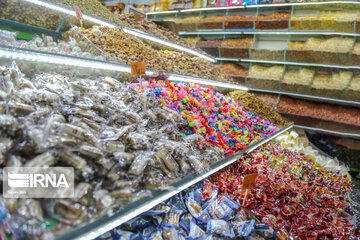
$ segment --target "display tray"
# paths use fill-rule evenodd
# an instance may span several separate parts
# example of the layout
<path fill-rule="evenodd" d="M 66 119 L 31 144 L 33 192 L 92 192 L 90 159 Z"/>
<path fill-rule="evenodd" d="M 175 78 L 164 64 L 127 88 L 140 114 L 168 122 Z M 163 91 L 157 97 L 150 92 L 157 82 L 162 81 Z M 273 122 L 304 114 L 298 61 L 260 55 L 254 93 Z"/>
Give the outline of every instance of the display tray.
<path fill-rule="evenodd" d="M 254 21 L 234 21 L 236 20 L 232 21 L 226 20 L 228 21 L 224 22 L 224 28 L 227 29 L 254 29 Z"/>
<path fill-rule="evenodd" d="M 223 29 L 223 24 L 226 19 L 226 16 L 215 16 L 211 17 L 206 17 L 201 19 L 197 24 L 197 28 L 200 29 Z"/>
<path fill-rule="evenodd" d="M 321 28 L 321 21 L 319 20 L 314 20 L 302 18 L 292 18 L 290 21 L 290 29 L 293 30 L 320 30 Z"/>
<path fill-rule="evenodd" d="M 256 19 L 256 15 L 250 16 L 233 15 L 229 15 L 224 23 L 224 28 L 227 29 L 253 29 L 254 27 L 254 20 Z"/>
<path fill-rule="evenodd" d="M 337 53 L 337 64 L 346 65 L 352 64 L 351 63 L 351 54 L 347 52 L 343 52 L 345 53 Z M 358 64 L 353 64 L 356 65 L 360 65 Z"/>
<path fill-rule="evenodd" d="M 196 45 L 197 47 L 201 49 L 208 54 L 212 56 L 219 57 L 219 49 L 222 43 L 222 40 L 210 40 L 208 41 L 198 41 Z"/>
<path fill-rule="evenodd" d="M 267 79 L 257 78 L 247 77 L 246 81 L 246 85 L 247 87 L 263 89 L 278 91 L 279 87 L 279 80 L 271 79 Z"/>
<path fill-rule="evenodd" d="M 214 173 L 235 162 L 245 153 L 249 153 L 288 130 L 292 128 L 293 124 L 291 124 L 275 133 L 268 138 L 264 138 L 257 142 L 249 145 L 246 149 L 240 151 L 215 163 L 203 170 L 189 175 L 172 184 L 165 189 L 159 190 L 152 192 L 151 196 L 147 196 L 137 200 L 124 206 L 115 212 L 95 219 L 92 222 L 86 223 L 71 230 L 56 237 L 57 240 L 80 239 L 92 239 L 96 238 L 110 230 L 147 211 L 182 191 L 206 178 Z"/>
<path fill-rule="evenodd" d="M 276 19 L 272 20 L 256 20 L 255 23 L 255 28 L 258 30 L 275 30 L 288 29 L 289 21 L 290 20 L 279 20 Z"/>
<path fill-rule="evenodd" d="M 221 56 L 219 57 L 230 58 L 249 58 L 249 49 L 247 48 L 228 47 L 227 47 L 221 47 L 220 50 Z"/>
<path fill-rule="evenodd" d="M 269 60 L 280 61 L 284 60 L 284 56 L 285 52 L 284 50 L 272 49 L 264 49 L 252 48 L 251 51 L 251 59 L 258 59 Z"/>
<path fill-rule="evenodd" d="M 333 52 L 326 52 L 322 51 L 322 52 L 318 51 L 302 50 L 286 50 L 286 59 L 287 61 L 300 62 L 317 63 L 326 64 L 337 64 L 337 53 Z"/>
<path fill-rule="evenodd" d="M 193 22 L 195 23 L 176 23 L 176 28 L 178 32 L 180 31 L 189 32 L 196 31 L 197 29 L 197 23 Z"/>
<path fill-rule="evenodd" d="M 358 90 L 356 90 L 349 88 L 347 93 L 346 94 L 345 98 L 349 100 L 358 101 L 360 102 L 360 91 Z"/>
<path fill-rule="evenodd" d="M 310 92 L 311 95 L 313 95 L 325 97 L 331 98 L 344 99 L 345 97 L 345 89 L 328 89 L 322 88 L 324 89 L 320 89 L 313 87 L 311 87 Z"/>
<path fill-rule="evenodd" d="M 284 113 L 280 111 L 279 112 L 282 116 L 298 125 L 316 128 L 320 128 L 332 131 L 343 132 L 345 133 L 356 134 L 360 136 L 360 126 L 357 126 L 344 123 L 320 119 L 315 117 L 316 116 L 302 116 L 285 113 Z"/>
<path fill-rule="evenodd" d="M 353 65 L 360 65 L 360 55 L 353 53 L 352 55 L 351 53 L 351 57 L 350 64 Z"/>
<path fill-rule="evenodd" d="M 307 19 L 305 18 L 301 19 L 296 19 L 292 18 L 291 20 L 290 27 L 291 30 L 318 30 L 332 31 L 343 32 L 347 32 L 351 33 L 354 32 L 354 21 L 338 21 L 334 20 L 318 19 Z"/>
<path fill-rule="evenodd" d="M 234 79 L 234 83 L 241 84 L 239 85 L 245 86 L 245 80 L 246 76 L 234 75 L 227 75 L 230 77 L 233 79 Z"/>
<path fill-rule="evenodd" d="M 280 90 L 286 92 L 291 92 L 301 94 L 309 94 L 309 85 L 298 84 L 294 83 L 290 83 L 282 82 L 281 85 Z"/>

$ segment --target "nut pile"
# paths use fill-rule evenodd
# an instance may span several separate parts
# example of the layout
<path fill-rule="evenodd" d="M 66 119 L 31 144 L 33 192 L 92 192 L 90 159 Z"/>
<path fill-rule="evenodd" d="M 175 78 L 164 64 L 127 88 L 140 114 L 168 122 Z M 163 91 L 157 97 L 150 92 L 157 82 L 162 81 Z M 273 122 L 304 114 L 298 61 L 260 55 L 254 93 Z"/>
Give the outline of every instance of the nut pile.
<path fill-rule="evenodd" d="M 200 146 L 202 151 L 196 147 L 196 143 L 205 140 L 199 133 L 186 136 L 178 131 L 178 126 L 185 124 L 180 114 L 167 108 L 163 108 L 153 95 L 146 93 L 139 93 L 134 89 L 108 77 L 103 77 L 96 80 L 70 78 L 46 73 L 37 76 L 31 81 L 23 77 L 14 62 L 10 68 L 1 67 L 1 77 L 0 128 L 1 132 L 0 145 L 0 163 L 2 167 L 22 166 L 27 167 L 62 166 L 74 167 L 75 173 L 75 197 L 71 199 L 36 200 L 32 199 L 9 199 L 4 202 L 10 211 L 9 231 L 19 238 L 40 239 L 48 238 L 49 231 L 56 231 L 83 223 L 117 209 L 126 203 L 150 194 L 150 190 L 167 185 L 191 172 L 198 171 L 217 161 L 223 157 L 222 150 L 214 146 L 204 145 Z M 49 230 L 44 227 L 51 220 L 52 226 Z"/>
<path fill-rule="evenodd" d="M 346 124 L 360 126 L 360 112 L 359 108 L 353 107 L 347 107 L 337 106 L 329 104 L 323 103 L 317 103 L 309 101 L 295 99 L 287 97 L 281 97 L 277 110 L 281 113 L 286 113 L 301 116 L 311 117 L 324 120 L 328 120 Z"/>
<path fill-rule="evenodd" d="M 276 126 L 283 127 L 288 126 L 290 123 L 282 118 L 281 115 L 276 112 L 269 107 L 253 94 L 249 93 L 245 91 L 234 91 L 227 94 L 227 95 L 235 100 L 240 104 L 244 105 L 246 109 L 257 114 L 263 118 L 269 121 L 274 123 Z"/>
<path fill-rule="evenodd" d="M 98 47 L 105 52 L 118 61 L 129 64 L 132 62 L 145 62 L 147 68 L 151 68 L 162 71 L 175 72 L 175 73 L 195 75 L 201 77 L 223 81 L 228 81 L 228 77 L 221 71 L 220 66 L 211 63 L 198 57 L 192 57 L 183 53 L 166 50 L 155 50 L 149 45 L 143 42 L 137 38 L 117 28 L 99 27 L 95 27 L 91 29 L 85 29 L 81 28 L 80 31 Z M 69 32 L 70 35 L 75 37 L 80 42 L 87 41 L 75 32 Z"/>

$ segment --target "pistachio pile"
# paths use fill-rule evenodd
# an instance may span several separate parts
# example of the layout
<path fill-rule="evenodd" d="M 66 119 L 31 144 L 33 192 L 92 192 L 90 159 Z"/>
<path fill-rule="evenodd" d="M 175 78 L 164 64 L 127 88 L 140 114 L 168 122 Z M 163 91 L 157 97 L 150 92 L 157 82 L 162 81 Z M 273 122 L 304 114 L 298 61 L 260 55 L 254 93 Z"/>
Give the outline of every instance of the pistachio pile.
<path fill-rule="evenodd" d="M 190 56 L 184 53 L 167 50 L 157 50 L 153 48 L 148 44 L 118 28 L 98 27 L 94 27 L 90 29 L 81 28 L 74 31 L 69 31 L 68 34 L 76 39 L 80 46 L 95 44 L 98 48 L 107 53 L 112 60 L 114 59 L 119 62 L 129 64 L 132 62 L 145 62 L 147 68 L 152 68 L 157 70 L 177 73 L 182 74 L 192 75 L 205 78 L 214 79 L 221 81 L 230 81 L 227 75 L 223 73 L 219 65 L 213 64 L 201 58 Z M 87 40 L 88 38 L 92 43 Z"/>

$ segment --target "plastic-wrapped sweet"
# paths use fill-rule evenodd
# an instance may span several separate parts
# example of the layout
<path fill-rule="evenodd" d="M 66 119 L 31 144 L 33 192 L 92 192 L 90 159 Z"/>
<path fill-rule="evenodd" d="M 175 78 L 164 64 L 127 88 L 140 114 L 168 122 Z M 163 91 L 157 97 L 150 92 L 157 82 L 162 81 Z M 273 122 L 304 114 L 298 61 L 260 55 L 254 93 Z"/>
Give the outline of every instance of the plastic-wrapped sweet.
<path fill-rule="evenodd" d="M 186 136 L 177 131 L 184 122 L 179 113 L 163 107 L 151 93 L 140 93 L 114 79 L 107 77 L 94 80 L 73 78 L 52 74 L 42 74 L 30 81 L 25 78 L 14 63 L 10 68 L 1 68 L 1 82 L 2 102 L 9 106 L 0 113 L 0 162 L 5 166 L 24 166 L 28 167 L 49 166 L 69 166 L 75 169 L 75 199 L 65 199 L 42 200 L 42 204 L 32 204 L 41 207 L 36 213 L 42 212 L 46 215 L 50 215 L 53 220 L 62 223 L 49 230 L 40 227 L 38 236 L 55 229 L 77 225 L 117 209 L 123 205 L 149 193 L 151 189 L 163 187 L 192 172 L 200 170 L 214 161 L 220 160 L 223 156 L 222 150 L 213 146 L 201 146 L 203 153 L 195 145 L 204 139 L 200 136 Z M 26 224 L 31 223 L 16 205 L 20 201 L 6 202 L 8 207 L 12 209 L 10 221 L 19 222 L 18 217 Z M 34 224 L 38 226 L 45 225 L 43 218 L 38 217 Z M 29 237 L 33 234 L 22 229 L 24 235 Z M 9 232 L 16 231 L 9 228 Z"/>
<path fill-rule="evenodd" d="M 203 201 L 204 197 L 201 192 L 201 186 L 204 184 L 198 184 L 192 189 L 187 189 L 184 193 L 180 193 L 163 203 L 120 226 L 112 233 L 114 237 L 119 233 L 126 231 L 126 234 L 133 236 L 139 236 L 143 239 L 157 239 L 229 239 L 236 236 L 249 237 L 256 237 L 261 240 L 267 237 L 272 240 L 277 234 L 268 225 L 262 224 L 248 211 L 240 208 L 239 204 L 224 195 L 220 201 L 215 188 L 211 194 L 211 200 Z M 224 212 L 228 213 L 221 217 L 217 215 L 202 217 L 205 213 L 207 208 L 212 205 L 212 213 Z M 196 203 L 197 211 L 194 213 L 193 203 Z"/>
<path fill-rule="evenodd" d="M 312 160 L 328 171 L 338 172 L 341 174 L 348 174 L 348 169 L 345 165 L 340 163 L 337 158 L 331 158 L 327 156 L 323 155 L 309 144 L 310 143 L 304 132 L 300 134 L 295 131 L 291 131 L 290 133 L 285 133 L 276 138 L 275 141 L 286 148 L 296 152 L 303 153 L 307 158 Z"/>
<path fill-rule="evenodd" d="M 261 148 L 243 156 L 238 162 L 216 173 L 209 178 L 203 188 L 203 200 L 213 199 L 209 196 L 215 188 L 221 195 L 225 195 L 239 203 L 243 203 L 245 195 L 241 187 L 244 182 L 243 177 L 250 174 L 259 174 L 253 187 L 249 190 L 244 206 L 258 216 L 264 223 L 269 225 L 286 237 L 297 237 L 307 239 L 317 236 L 326 236 L 336 238 L 348 238 L 352 232 L 351 202 L 349 194 L 352 190 L 350 178 L 344 167 L 330 167 L 333 163 L 329 162 L 328 170 L 319 166 L 319 162 L 315 161 L 304 152 L 295 152 L 271 142 Z M 247 228 L 251 229 L 251 222 L 244 224 L 244 219 L 237 218 L 232 221 L 236 225 L 235 232 L 246 234 Z M 271 236 L 272 231 L 262 233 Z M 293 140 L 298 141 L 294 133 Z"/>

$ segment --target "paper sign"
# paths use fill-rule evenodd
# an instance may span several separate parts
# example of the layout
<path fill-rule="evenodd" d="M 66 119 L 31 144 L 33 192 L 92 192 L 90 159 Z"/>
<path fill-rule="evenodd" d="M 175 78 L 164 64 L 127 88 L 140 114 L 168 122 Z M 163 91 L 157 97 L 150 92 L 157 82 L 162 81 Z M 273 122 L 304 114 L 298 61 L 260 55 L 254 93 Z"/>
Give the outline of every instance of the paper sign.
<path fill-rule="evenodd" d="M 143 62 L 132 62 L 131 65 L 131 75 L 145 75 L 146 71 L 145 63 Z"/>
<path fill-rule="evenodd" d="M 84 19 L 83 18 L 82 12 L 80 8 L 76 5 L 73 6 L 73 7 L 75 11 L 76 15 L 76 17 L 80 20 Z"/>
<path fill-rule="evenodd" d="M 244 182 L 242 186 L 242 190 L 248 189 L 252 187 L 254 184 L 258 176 L 257 174 L 249 174 L 251 175 L 246 175 L 244 178 Z"/>

